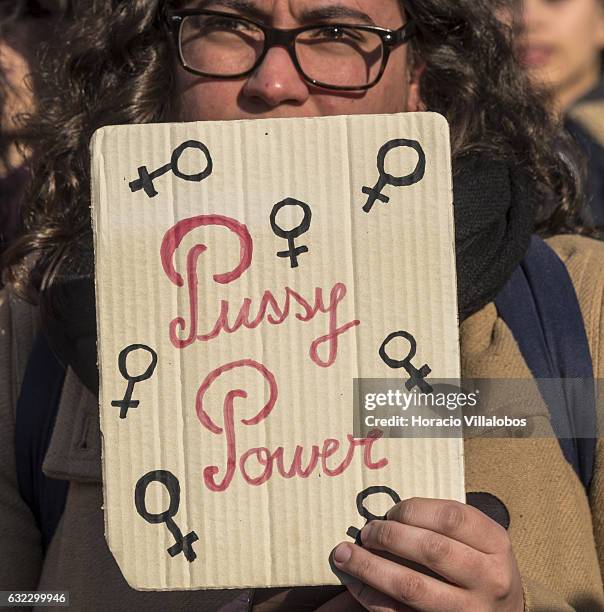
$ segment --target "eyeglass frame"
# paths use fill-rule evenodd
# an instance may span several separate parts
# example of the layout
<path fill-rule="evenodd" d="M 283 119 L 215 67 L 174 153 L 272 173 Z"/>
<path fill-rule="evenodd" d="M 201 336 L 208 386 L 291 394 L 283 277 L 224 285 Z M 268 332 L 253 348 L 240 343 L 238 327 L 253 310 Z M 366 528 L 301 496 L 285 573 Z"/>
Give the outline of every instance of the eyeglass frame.
<path fill-rule="evenodd" d="M 285 47 L 296 69 L 306 82 L 321 88 L 340 91 L 366 91 L 378 84 L 384 74 L 391 52 L 400 45 L 408 42 L 416 34 L 416 25 L 414 21 L 410 20 L 398 29 L 394 30 L 366 24 L 334 23 L 313 24 L 291 29 L 275 28 L 245 17 L 236 14 L 210 10 L 192 9 L 166 10 L 166 19 L 174 38 L 174 42 L 182 67 L 187 71 L 198 76 L 224 80 L 238 79 L 250 75 L 261 65 L 270 49 L 276 46 Z M 301 33 L 322 27 L 339 28 L 352 28 L 377 34 L 381 38 L 383 53 L 382 62 L 379 72 L 371 83 L 354 87 L 330 85 L 309 77 L 302 68 L 298 59 L 295 48 L 295 40 Z M 185 59 L 182 48 L 182 27 L 187 17 L 197 16 L 206 15 L 230 18 L 249 23 L 261 30 L 264 36 L 264 43 L 263 50 L 251 68 L 241 73 L 233 75 L 218 75 L 197 70 L 188 64 Z"/>

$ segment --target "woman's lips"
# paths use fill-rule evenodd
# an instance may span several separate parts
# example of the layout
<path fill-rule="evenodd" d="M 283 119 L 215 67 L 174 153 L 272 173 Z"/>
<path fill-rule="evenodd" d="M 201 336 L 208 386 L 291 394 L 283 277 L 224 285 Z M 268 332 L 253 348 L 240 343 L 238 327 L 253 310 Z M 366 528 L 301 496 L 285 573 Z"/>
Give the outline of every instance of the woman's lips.
<path fill-rule="evenodd" d="M 546 46 L 527 45 L 518 47 L 518 56 L 521 63 L 528 68 L 535 68 L 542 67 L 549 63 L 553 52 L 553 48 Z"/>

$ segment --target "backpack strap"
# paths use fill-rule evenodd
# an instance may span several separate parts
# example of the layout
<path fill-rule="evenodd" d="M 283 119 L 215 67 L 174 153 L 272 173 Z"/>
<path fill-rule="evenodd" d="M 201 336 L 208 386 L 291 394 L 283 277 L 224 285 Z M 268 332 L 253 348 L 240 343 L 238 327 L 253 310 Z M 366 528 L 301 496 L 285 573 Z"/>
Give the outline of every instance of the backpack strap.
<path fill-rule="evenodd" d="M 596 414 L 592 359 L 579 302 L 566 266 L 553 250 L 540 238 L 533 236 L 527 254 L 495 301 L 499 315 L 511 330 L 523 356 L 537 383 L 550 412 L 552 425 L 566 460 L 571 464 L 587 491 L 591 483 L 594 465 L 596 440 Z"/>
<path fill-rule="evenodd" d="M 63 480 L 49 478 L 42 472 L 42 465 L 47 451 L 54 426 L 65 375 L 65 368 L 57 359 L 51 349 L 43 333 L 39 332 L 35 340 L 26 365 L 16 408 L 15 437 L 17 480 L 21 496 L 32 511 L 42 535 L 42 543 L 45 552 L 50 543 L 64 509 L 69 483 Z"/>

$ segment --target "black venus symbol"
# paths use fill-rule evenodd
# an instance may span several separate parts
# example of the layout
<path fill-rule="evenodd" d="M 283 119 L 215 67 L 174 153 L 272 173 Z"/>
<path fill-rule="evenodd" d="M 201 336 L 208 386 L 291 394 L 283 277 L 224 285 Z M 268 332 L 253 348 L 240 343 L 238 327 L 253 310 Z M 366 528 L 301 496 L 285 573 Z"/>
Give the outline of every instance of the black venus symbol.
<path fill-rule="evenodd" d="M 377 166 L 379 174 L 379 178 L 377 184 L 372 188 L 367 186 L 363 187 L 362 192 L 368 196 L 367 201 L 362 210 L 369 214 L 377 200 L 383 203 L 387 203 L 391 200 L 388 196 L 381 194 L 387 184 L 395 187 L 410 186 L 421 181 L 425 175 L 426 161 L 426 156 L 424 151 L 420 144 L 416 140 L 400 139 L 395 139 L 386 143 L 380 148 L 377 159 Z M 414 170 L 408 175 L 397 177 L 393 176 L 386 172 L 385 167 L 386 156 L 393 148 L 406 147 L 414 149 L 418 155 L 418 162 Z"/>
<path fill-rule="evenodd" d="M 366 519 L 366 524 L 374 520 L 386 520 L 386 515 L 378 516 L 371 513 L 364 505 L 364 501 L 369 497 L 380 493 L 384 493 L 390 496 L 395 505 L 401 501 L 400 496 L 392 488 L 385 486 L 372 486 L 362 491 L 357 495 L 356 502 L 358 512 L 362 517 Z M 359 529 L 351 525 L 346 532 L 349 537 L 354 538 L 356 544 L 362 546 Z"/>
<path fill-rule="evenodd" d="M 119 370 L 123 378 L 128 381 L 123 400 L 113 400 L 110 405 L 120 408 L 120 419 L 126 419 L 129 409 L 138 407 L 140 402 L 132 399 L 135 384 L 151 378 L 156 368 L 158 359 L 157 354 L 153 349 L 145 345 L 139 344 L 135 344 L 127 347 L 120 352 L 118 363 Z M 127 366 L 127 357 L 134 351 L 143 351 L 151 354 L 151 361 L 148 367 L 142 374 L 135 376 L 130 375 Z"/>
<path fill-rule="evenodd" d="M 144 166 L 138 168 L 139 178 L 130 182 L 129 185 L 130 189 L 133 193 L 144 190 L 148 197 L 152 198 L 158 195 L 154 185 L 154 179 L 158 178 L 170 171 L 178 178 L 186 181 L 199 182 L 210 176 L 213 170 L 213 162 L 208 147 L 199 141 L 189 140 L 177 147 L 172 153 L 170 162 L 153 171 L 149 172 L 148 168 Z M 187 174 L 181 171 L 179 167 L 179 162 L 182 155 L 187 149 L 197 149 L 201 151 L 206 159 L 206 166 L 204 170 L 195 174 Z"/>
<path fill-rule="evenodd" d="M 176 543 L 166 550 L 171 557 L 183 553 L 188 562 L 193 562 L 197 556 L 191 545 L 199 539 L 197 534 L 193 531 L 183 537 L 181 529 L 176 524 L 173 518 L 178 512 L 180 503 L 180 485 L 178 479 L 171 472 L 163 470 L 156 470 L 148 473 L 139 479 L 135 488 L 135 504 L 137 511 L 142 518 L 151 524 L 165 523 Z M 164 485 L 168 492 L 170 500 L 168 509 L 163 512 L 155 514 L 148 511 L 146 505 L 146 494 L 148 486 L 155 481 Z"/>
<path fill-rule="evenodd" d="M 403 331 L 398 331 L 390 334 L 383 342 L 379 350 L 379 354 L 381 358 L 387 366 L 393 369 L 405 369 L 411 378 L 404 384 L 409 392 L 415 387 L 419 387 L 422 392 L 428 394 L 433 393 L 433 387 L 424 380 L 431 373 L 431 369 L 426 363 L 418 370 L 411 362 L 415 356 L 417 351 L 417 343 L 414 337 L 410 333 Z M 406 358 L 402 360 L 397 360 L 390 357 L 386 351 L 387 346 L 396 338 L 402 338 L 408 341 L 410 345 L 410 349 Z"/>
<path fill-rule="evenodd" d="M 288 250 L 279 252 L 276 255 L 281 258 L 290 258 L 291 268 L 297 268 L 299 264 L 298 261 L 298 256 L 309 252 L 308 246 L 296 246 L 295 239 L 307 232 L 310 228 L 312 217 L 312 212 L 309 205 L 294 198 L 287 198 L 274 205 L 270 217 L 270 223 L 274 233 L 279 237 L 288 240 Z M 301 208 L 304 216 L 300 224 L 296 227 L 290 230 L 283 230 L 277 223 L 277 215 L 283 208 L 290 206 L 295 206 Z"/>

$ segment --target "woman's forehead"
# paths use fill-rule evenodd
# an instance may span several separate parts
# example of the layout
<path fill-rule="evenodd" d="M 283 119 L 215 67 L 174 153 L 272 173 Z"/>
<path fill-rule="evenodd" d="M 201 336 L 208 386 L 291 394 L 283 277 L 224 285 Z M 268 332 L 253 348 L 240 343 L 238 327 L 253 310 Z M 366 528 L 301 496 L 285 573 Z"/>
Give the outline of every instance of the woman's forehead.
<path fill-rule="evenodd" d="M 187 7 L 193 8 L 234 11 L 243 15 L 260 19 L 270 22 L 281 21 L 285 19 L 294 20 L 302 24 L 319 20 L 338 20 L 360 23 L 372 23 L 380 25 L 396 26 L 400 23 L 390 23 L 395 19 L 400 20 L 403 13 L 400 0 L 223 0 L 195 0 L 187 3 Z"/>

